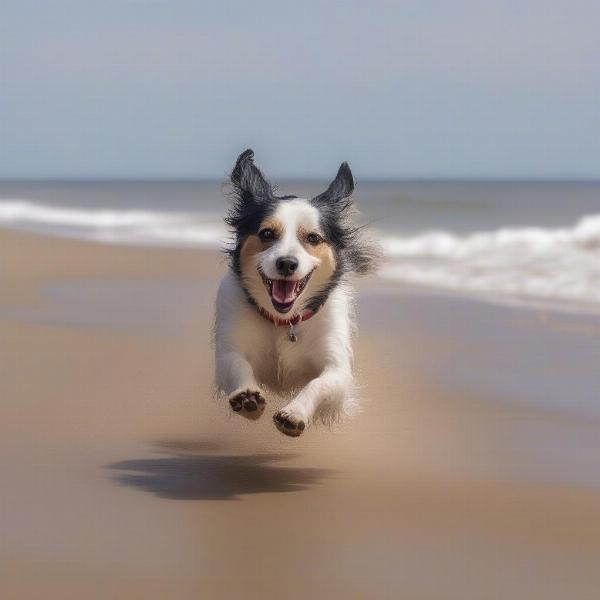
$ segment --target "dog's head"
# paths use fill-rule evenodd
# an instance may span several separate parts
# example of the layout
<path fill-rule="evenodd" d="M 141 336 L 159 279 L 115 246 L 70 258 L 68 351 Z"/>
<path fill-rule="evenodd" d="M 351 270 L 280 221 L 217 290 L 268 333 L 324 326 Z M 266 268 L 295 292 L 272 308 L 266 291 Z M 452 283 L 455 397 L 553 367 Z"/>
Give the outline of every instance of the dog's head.
<path fill-rule="evenodd" d="M 326 191 L 309 200 L 292 196 L 276 196 L 272 187 L 253 162 L 253 150 L 246 150 L 239 157 L 231 175 L 233 190 L 233 204 L 225 220 L 234 229 L 235 245 L 229 251 L 232 269 L 240 279 L 242 286 L 251 302 L 280 318 L 292 318 L 305 310 L 317 311 L 330 293 L 346 274 L 353 272 L 361 274 L 372 270 L 377 253 L 373 246 L 361 238 L 359 229 L 351 224 L 352 204 L 350 197 L 354 188 L 353 178 L 347 162 L 341 165 L 336 177 Z"/>

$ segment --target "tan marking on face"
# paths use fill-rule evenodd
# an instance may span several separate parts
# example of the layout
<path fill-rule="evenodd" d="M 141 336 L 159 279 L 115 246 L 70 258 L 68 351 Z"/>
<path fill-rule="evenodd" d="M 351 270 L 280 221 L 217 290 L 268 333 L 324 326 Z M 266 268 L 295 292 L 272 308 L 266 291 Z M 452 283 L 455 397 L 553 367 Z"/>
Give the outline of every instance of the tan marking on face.
<path fill-rule="evenodd" d="M 241 275 L 248 293 L 256 300 L 262 299 L 263 303 L 268 301 L 268 294 L 257 269 L 257 255 L 265 249 L 265 245 L 257 235 L 249 235 L 243 243 L 240 252 L 240 267 Z"/>
<path fill-rule="evenodd" d="M 335 272 L 336 264 L 335 256 L 332 248 L 328 242 L 323 241 L 315 246 L 308 242 L 307 237 L 310 233 L 319 233 L 304 227 L 298 227 L 298 238 L 306 252 L 320 261 L 320 265 L 318 269 L 320 272 L 320 279 L 325 280 L 329 278 Z"/>
<path fill-rule="evenodd" d="M 263 242 L 257 234 L 249 235 L 244 241 L 240 250 L 240 269 L 246 288 L 252 297 L 256 300 L 264 296 L 268 300 L 268 294 L 258 271 L 258 258 L 256 256 L 271 246 L 283 233 L 283 227 L 282 223 L 273 217 L 269 217 L 262 222 L 257 230 L 268 229 L 272 229 L 275 233 L 275 239 L 271 241 Z"/>
<path fill-rule="evenodd" d="M 248 274 L 251 269 L 256 270 L 256 255 L 264 249 L 264 245 L 257 235 L 249 235 L 244 242 L 240 251 L 240 267 L 243 274 Z"/>
<path fill-rule="evenodd" d="M 271 246 L 274 241 L 282 235 L 283 231 L 283 225 L 276 219 L 271 217 L 264 220 L 259 227 L 259 231 L 266 229 L 272 229 L 275 233 L 275 240 L 266 242 L 262 241 L 258 235 L 249 235 L 243 243 L 240 253 L 240 265 L 241 271 L 246 277 L 256 270 L 256 261 L 255 256 L 266 249 Z"/>

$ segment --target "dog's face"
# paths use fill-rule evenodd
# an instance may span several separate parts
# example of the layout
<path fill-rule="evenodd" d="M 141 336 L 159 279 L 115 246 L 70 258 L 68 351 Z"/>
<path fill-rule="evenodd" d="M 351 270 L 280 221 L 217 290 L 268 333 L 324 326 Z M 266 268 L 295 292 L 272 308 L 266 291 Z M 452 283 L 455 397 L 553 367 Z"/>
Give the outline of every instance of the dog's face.
<path fill-rule="evenodd" d="M 296 313 L 306 305 L 303 299 L 311 298 L 318 291 L 326 288 L 336 270 L 335 251 L 322 228 L 319 210 L 303 198 L 281 199 L 276 205 L 272 213 L 266 215 L 259 224 L 256 232 L 247 236 L 240 249 L 240 273 L 246 289 L 257 304 L 268 311 L 281 314 Z"/>
<path fill-rule="evenodd" d="M 254 164 L 252 151 L 248 150 L 239 157 L 231 176 L 234 192 L 234 204 L 225 221 L 234 228 L 236 246 L 229 251 L 232 261 L 232 268 L 239 278 L 250 301 L 277 317 L 290 319 L 307 309 L 317 311 L 345 273 L 350 271 L 365 273 L 372 267 L 375 256 L 372 247 L 361 239 L 349 219 L 352 205 L 349 199 L 354 187 L 352 175 L 347 164 L 342 164 L 335 179 L 325 192 L 310 200 L 289 196 L 275 196 L 270 185 Z"/>

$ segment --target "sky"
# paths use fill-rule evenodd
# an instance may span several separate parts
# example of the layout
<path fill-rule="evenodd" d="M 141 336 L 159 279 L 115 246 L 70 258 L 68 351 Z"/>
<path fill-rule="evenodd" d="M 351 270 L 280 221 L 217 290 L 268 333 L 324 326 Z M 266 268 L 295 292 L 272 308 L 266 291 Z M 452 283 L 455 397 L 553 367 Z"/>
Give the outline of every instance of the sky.
<path fill-rule="evenodd" d="M 358 178 L 600 178 L 600 3 L 595 0 L 418 0 L 305 0 L 301 2 L 249 0 L 2 0 L 0 7 L 0 178 L 223 178 L 242 149 L 253 147 L 259 164 L 275 177 L 321 178 L 331 176 L 341 161 L 348 160 Z"/>

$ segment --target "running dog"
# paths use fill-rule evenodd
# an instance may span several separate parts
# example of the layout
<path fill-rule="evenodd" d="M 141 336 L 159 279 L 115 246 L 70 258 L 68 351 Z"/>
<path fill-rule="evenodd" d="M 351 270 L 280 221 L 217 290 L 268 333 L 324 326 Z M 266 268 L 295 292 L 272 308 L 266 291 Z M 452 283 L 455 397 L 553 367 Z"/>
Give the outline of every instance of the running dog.
<path fill-rule="evenodd" d="M 355 405 L 352 370 L 353 355 L 351 343 L 354 329 L 351 274 L 362 275 L 373 271 L 379 255 L 377 247 L 363 236 L 361 228 L 352 225 L 354 180 L 348 164 L 344 162 L 326 191 L 311 199 L 278 195 L 254 163 L 254 152 L 249 149 L 240 155 L 231 174 L 232 205 L 225 219 L 233 234 L 233 244 L 227 251 L 230 267 L 218 290 L 214 333 L 216 357 L 216 385 L 237 414 L 252 420 L 259 419 L 267 405 L 263 394 L 269 391 L 287 398 L 289 402 L 272 417 L 277 429 L 288 436 L 300 436 L 308 424 L 318 420 L 329 423 L 353 412 Z"/>

